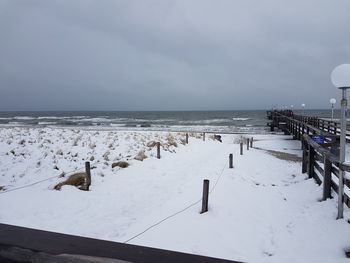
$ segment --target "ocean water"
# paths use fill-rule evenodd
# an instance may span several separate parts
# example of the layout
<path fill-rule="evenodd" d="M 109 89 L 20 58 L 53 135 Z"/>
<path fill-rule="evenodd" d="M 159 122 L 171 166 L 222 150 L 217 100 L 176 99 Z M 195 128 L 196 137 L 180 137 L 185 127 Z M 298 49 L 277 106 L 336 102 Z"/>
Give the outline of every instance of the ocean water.
<path fill-rule="evenodd" d="M 127 112 L 125 111 L 62 111 L 8 112 L 0 112 L 0 127 L 64 127 L 100 130 L 140 130 L 163 131 L 189 131 L 206 132 L 229 133 L 268 133 L 269 130 L 267 126 L 266 111 L 262 110 L 259 111 L 253 110 L 251 111 L 151 111 L 142 112 L 138 111 Z M 318 116 L 326 118 L 330 118 L 330 110 L 303 111 L 303 115 Z M 302 113 L 297 111 L 296 114 Z"/>

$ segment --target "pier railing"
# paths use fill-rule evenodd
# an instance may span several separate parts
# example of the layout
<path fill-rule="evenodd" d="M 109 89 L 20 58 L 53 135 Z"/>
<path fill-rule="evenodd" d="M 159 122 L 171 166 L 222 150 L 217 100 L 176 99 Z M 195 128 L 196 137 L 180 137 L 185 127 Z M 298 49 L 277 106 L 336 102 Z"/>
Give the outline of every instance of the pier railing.
<path fill-rule="evenodd" d="M 339 171 L 342 170 L 346 172 L 350 172 L 350 163 L 339 163 L 339 154 L 340 126 L 338 122 L 326 120 L 315 117 L 295 115 L 290 111 L 272 111 L 268 113 L 269 125 L 272 131 L 276 128 L 282 130 L 285 134 L 289 134 L 293 135 L 293 139 L 300 140 L 303 152 L 302 161 L 302 173 L 307 173 L 309 178 L 314 178 L 317 183 L 323 186 L 323 192 L 322 201 L 332 197 L 332 190 L 338 194 L 339 182 Z M 344 192 L 342 200 L 350 208 L 350 180 L 344 177 Z M 348 141 L 350 141 L 350 133 L 347 129 L 346 136 Z"/>

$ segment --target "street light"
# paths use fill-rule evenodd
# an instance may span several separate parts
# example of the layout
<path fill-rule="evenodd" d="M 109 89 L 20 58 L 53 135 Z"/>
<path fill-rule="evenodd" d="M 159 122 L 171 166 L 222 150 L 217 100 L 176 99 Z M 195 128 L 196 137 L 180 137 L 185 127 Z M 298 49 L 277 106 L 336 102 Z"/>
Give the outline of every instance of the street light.
<path fill-rule="evenodd" d="M 338 88 L 342 90 L 341 109 L 341 118 L 340 116 L 341 124 L 340 145 L 340 149 L 339 162 L 344 164 L 345 158 L 346 136 L 346 119 L 347 99 L 346 92 L 349 87 L 350 89 L 350 64 L 343 64 L 338 66 L 332 71 L 331 78 L 333 85 Z M 343 204 L 344 182 L 344 178 L 345 172 L 341 169 L 339 169 L 339 175 L 338 198 L 338 219 L 343 218 Z"/>
<path fill-rule="evenodd" d="M 334 106 L 336 103 L 336 99 L 335 98 L 331 98 L 330 101 L 332 112 L 331 117 L 331 121 L 333 121 L 334 115 Z"/>

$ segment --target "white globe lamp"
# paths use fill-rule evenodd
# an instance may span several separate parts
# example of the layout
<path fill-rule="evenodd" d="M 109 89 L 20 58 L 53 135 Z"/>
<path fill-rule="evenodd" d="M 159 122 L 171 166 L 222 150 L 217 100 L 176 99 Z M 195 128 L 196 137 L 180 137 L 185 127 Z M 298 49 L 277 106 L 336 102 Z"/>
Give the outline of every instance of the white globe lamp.
<path fill-rule="evenodd" d="M 340 147 L 339 162 L 344 164 L 345 160 L 346 134 L 346 119 L 347 99 L 347 95 L 346 93 L 348 88 L 350 88 L 350 64 L 342 64 L 333 69 L 331 76 L 331 80 L 333 84 L 336 88 L 340 89 L 342 93 L 341 106 L 341 112 L 340 123 L 341 121 Z M 338 214 L 337 218 L 339 219 L 343 218 L 343 205 L 344 183 L 344 179 L 345 171 L 339 168 L 339 175 L 338 198 Z"/>

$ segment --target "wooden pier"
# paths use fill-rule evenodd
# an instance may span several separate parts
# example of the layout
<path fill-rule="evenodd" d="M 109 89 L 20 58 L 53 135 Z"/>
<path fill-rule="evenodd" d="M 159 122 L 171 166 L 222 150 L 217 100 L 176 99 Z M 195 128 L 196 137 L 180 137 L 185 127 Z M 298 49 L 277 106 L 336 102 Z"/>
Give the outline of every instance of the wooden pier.
<path fill-rule="evenodd" d="M 340 124 L 334 121 L 326 120 L 316 117 L 296 115 L 291 111 L 268 111 L 267 114 L 271 131 L 278 129 L 282 131 L 286 134 L 293 135 L 293 139 L 300 140 L 303 152 L 302 163 L 302 173 L 307 173 L 309 178 L 313 178 L 317 183 L 323 187 L 323 192 L 322 201 L 328 198 L 332 198 L 332 190 L 338 195 L 339 183 L 339 171 L 342 170 L 346 172 L 350 172 L 350 164 L 339 162 L 340 128 Z M 343 202 L 350 208 L 350 198 L 348 194 L 350 187 L 350 180 L 344 177 L 344 187 L 347 188 L 343 195 Z M 347 129 L 346 134 L 346 140 L 350 142 L 350 133 Z"/>

